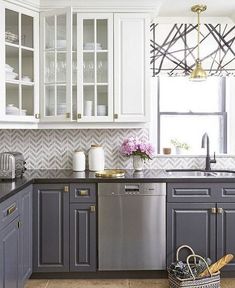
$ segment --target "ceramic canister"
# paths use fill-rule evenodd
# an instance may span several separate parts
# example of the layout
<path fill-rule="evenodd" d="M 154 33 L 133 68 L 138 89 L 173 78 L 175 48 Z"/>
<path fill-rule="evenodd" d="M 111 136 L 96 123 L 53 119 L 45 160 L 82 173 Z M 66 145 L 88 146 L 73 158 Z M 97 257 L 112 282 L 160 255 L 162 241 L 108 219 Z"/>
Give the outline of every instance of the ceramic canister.
<path fill-rule="evenodd" d="M 80 150 L 75 150 L 73 156 L 73 171 L 85 171 L 85 155 L 84 151 Z"/>
<path fill-rule="evenodd" d="M 92 171 L 99 171 L 104 170 L 105 162 L 104 154 L 104 150 L 103 150 L 102 146 L 98 145 L 91 145 L 88 156 L 89 160 L 89 170 Z"/>

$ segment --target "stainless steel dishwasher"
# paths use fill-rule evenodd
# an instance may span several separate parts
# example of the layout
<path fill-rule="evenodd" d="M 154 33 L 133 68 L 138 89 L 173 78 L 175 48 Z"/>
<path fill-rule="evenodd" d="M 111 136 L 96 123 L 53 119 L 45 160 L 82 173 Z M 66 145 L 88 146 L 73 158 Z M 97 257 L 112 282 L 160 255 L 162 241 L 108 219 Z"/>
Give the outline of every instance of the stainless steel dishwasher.
<path fill-rule="evenodd" d="M 98 186 L 98 246 L 99 270 L 162 270 L 166 268 L 166 183 L 100 183 Z"/>

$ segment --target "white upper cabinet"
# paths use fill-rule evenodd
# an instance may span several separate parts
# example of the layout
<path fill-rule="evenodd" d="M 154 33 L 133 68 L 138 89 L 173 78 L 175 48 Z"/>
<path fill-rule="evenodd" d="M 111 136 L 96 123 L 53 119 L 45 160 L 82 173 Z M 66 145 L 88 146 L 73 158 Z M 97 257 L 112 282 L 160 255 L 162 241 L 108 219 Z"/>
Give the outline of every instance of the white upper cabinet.
<path fill-rule="evenodd" d="M 112 128 L 113 122 L 142 123 L 149 121 L 149 110 L 150 94 L 149 90 L 150 70 L 150 63 L 149 51 L 150 36 L 149 15 L 144 13 L 86 13 L 74 12 L 71 7 L 36 13 L 23 7 L 0 1 L 0 40 L 2 51 L 0 59 L 0 69 L 4 72 L 0 81 L 0 90 L 3 96 L 0 105 L 0 121 L 12 122 L 12 129 L 15 122 L 37 122 L 42 122 L 45 128 L 46 122 L 50 123 L 57 122 L 57 127 L 65 122 L 68 128 L 71 122 L 74 128 L 77 123 L 88 123 L 90 129 L 95 127 L 95 123 L 105 123 Z M 40 32 L 39 29 L 39 13 L 40 15 Z"/>
<path fill-rule="evenodd" d="M 10 4 L 5 4 L 0 6 L 1 12 L 0 27 L 1 59 L 0 63 L 2 74 L 0 88 L 2 96 L 0 106 L 0 121 L 15 122 L 37 122 L 39 110 L 39 60 L 38 48 L 39 36 L 38 38 L 39 28 L 38 13 Z"/>
<path fill-rule="evenodd" d="M 149 15 L 142 13 L 119 13 L 114 15 L 114 93 L 115 97 L 114 110 L 114 119 L 118 122 L 145 122 L 149 121 L 150 92 L 149 89 L 150 67 L 150 55 L 149 57 L 150 49 L 150 26 Z"/>
<path fill-rule="evenodd" d="M 103 13 L 77 13 L 77 53 L 76 58 L 73 59 L 73 64 L 75 67 L 77 62 L 77 74 L 74 83 L 77 83 L 77 87 L 73 85 L 73 94 L 75 99 L 77 94 L 77 118 L 78 122 L 109 122 L 113 121 L 113 14 L 109 13 L 101 14 Z"/>
<path fill-rule="evenodd" d="M 40 119 L 43 121 L 60 121 L 62 122 L 71 120 L 72 94 L 72 17 L 72 12 L 70 7 L 65 9 L 59 9 L 41 13 L 40 18 L 40 41 L 40 55 L 41 59 L 40 74 L 41 84 L 40 88 L 41 102 L 41 115 Z"/>

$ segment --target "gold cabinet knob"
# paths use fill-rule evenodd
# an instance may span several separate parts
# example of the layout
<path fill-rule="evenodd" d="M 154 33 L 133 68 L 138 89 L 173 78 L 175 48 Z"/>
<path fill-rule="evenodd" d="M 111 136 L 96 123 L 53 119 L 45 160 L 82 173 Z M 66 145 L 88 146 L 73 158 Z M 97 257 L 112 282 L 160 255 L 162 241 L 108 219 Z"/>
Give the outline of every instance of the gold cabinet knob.
<path fill-rule="evenodd" d="M 82 118 L 80 113 L 77 114 L 77 119 L 81 119 Z"/>
<path fill-rule="evenodd" d="M 216 214 L 217 212 L 217 210 L 214 206 L 212 209 L 211 207 L 211 212 L 212 214 Z"/>
<path fill-rule="evenodd" d="M 36 119 L 40 119 L 40 114 L 38 113 L 36 113 L 35 116 Z"/>
<path fill-rule="evenodd" d="M 223 208 L 217 208 L 217 212 L 218 214 L 222 214 L 223 212 Z"/>
<path fill-rule="evenodd" d="M 96 207 L 97 206 L 94 205 L 90 206 L 90 211 L 94 213 L 95 211 L 96 213 Z"/>
<path fill-rule="evenodd" d="M 64 187 L 64 192 L 69 192 L 69 186 L 67 185 L 65 186 Z"/>

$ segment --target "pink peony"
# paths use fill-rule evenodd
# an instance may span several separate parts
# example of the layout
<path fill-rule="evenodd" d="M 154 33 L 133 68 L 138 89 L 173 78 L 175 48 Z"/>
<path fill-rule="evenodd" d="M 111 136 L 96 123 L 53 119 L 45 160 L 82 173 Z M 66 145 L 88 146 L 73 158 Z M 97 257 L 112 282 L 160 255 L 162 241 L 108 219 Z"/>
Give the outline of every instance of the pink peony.
<path fill-rule="evenodd" d="M 121 154 L 126 155 L 124 156 L 139 155 L 141 158 L 146 159 L 150 159 L 153 157 L 154 153 L 154 147 L 148 142 L 144 140 L 140 140 L 136 137 L 131 137 L 129 138 L 124 140 L 121 146 L 120 150 Z"/>

